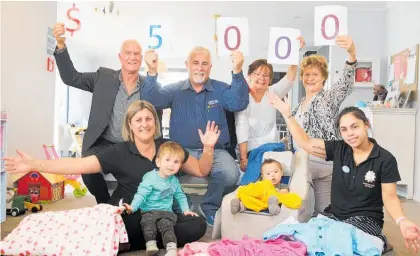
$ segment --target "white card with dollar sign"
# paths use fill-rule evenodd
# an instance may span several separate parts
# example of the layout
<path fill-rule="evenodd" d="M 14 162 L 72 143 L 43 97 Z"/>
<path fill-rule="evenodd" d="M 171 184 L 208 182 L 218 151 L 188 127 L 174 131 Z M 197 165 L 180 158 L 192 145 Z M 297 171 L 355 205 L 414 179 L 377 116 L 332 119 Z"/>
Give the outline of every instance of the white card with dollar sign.
<path fill-rule="evenodd" d="M 72 38 L 70 37 L 74 37 L 75 33 L 81 29 L 80 9 L 79 11 L 79 9 L 75 3 L 74 3 L 66 9 L 66 12 L 63 17 L 63 15 L 58 15 L 61 16 L 59 20 L 62 22 L 64 21 L 65 33 L 60 37 Z"/>

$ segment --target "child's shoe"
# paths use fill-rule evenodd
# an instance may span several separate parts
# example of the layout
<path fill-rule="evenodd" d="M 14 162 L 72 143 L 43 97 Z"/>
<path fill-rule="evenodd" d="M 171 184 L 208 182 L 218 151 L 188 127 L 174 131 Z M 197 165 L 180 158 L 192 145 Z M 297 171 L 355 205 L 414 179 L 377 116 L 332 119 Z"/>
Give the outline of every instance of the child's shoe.
<path fill-rule="evenodd" d="M 156 240 L 151 240 L 146 243 L 146 255 L 149 256 L 155 255 L 159 250 L 157 246 Z"/>
<path fill-rule="evenodd" d="M 239 212 L 244 212 L 245 210 L 245 208 L 241 201 L 240 202 L 239 198 L 235 198 L 231 200 L 231 213 L 234 215 L 238 213 Z"/>
<path fill-rule="evenodd" d="M 172 243 L 168 243 L 166 247 L 166 252 L 165 256 L 177 256 L 177 247 L 176 243 L 170 242 Z"/>
<path fill-rule="evenodd" d="M 268 206 L 269 214 L 272 215 L 276 215 L 280 213 L 280 208 L 278 200 L 279 199 L 275 196 L 270 196 L 268 202 Z"/>

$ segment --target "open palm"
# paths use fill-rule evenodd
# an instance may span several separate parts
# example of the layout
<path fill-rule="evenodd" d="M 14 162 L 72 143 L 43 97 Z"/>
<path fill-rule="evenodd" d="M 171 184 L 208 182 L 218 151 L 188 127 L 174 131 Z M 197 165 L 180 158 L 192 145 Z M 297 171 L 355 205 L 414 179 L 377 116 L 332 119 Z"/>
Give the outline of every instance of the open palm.
<path fill-rule="evenodd" d="M 8 173 L 25 173 L 31 171 L 31 162 L 34 158 L 22 152 L 18 151 L 17 152 L 18 156 L 14 157 L 7 157 L 3 158 L 3 159 L 5 163 L 5 168 Z"/>
<path fill-rule="evenodd" d="M 403 237 L 405 241 L 405 244 L 406 248 L 410 249 L 410 246 L 413 252 L 416 253 L 420 251 L 420 228 L 414 223 L 408 220 L 404 220 L 404 221 L 400 223 L 400 230 Z"/>
<path fill-rule="evenodd" d="M 199 132 L 200 139 L 204 146 L 214 147 L 215 143 L 216 144 L 221 132 L 215 122 L 213 120 L 212 122 L 208 121 L 207 124 L 205 133 L 202 132 L 201 129 L 198 129 L 198 134 Z"/>
<path fill-rule="evenodd" d="M 355 51 L 355 47 L 354 42 L 351 37 L 352 36 L 340 35 L 338 36 L 337 36 L 335 40 L 337 45 L 342 48 L 346 50 L 349 53 L 354 53 Z"/>
<path fill-rule="evenodd" d="M 288 100 L 286 96 L 284 99 L 280 99 L 275 93 L 270 92 L 269 91 L 268 96 L 270 100 L 270 104 L 280 112 L 284 117 L 290 114 L 290 106 L 287 102 Z"/>

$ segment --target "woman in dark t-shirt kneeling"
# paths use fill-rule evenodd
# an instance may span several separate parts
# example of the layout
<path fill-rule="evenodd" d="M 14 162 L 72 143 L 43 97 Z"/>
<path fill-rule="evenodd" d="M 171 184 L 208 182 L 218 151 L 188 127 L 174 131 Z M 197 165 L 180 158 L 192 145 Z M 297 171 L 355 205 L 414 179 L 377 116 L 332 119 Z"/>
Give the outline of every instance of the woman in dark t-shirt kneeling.
<path fill-rule="evenodd" d="M 121 199 L 127 203 L 131 202 L 144 175 L 155 168 L 155 158 L 161 144 L 168 140 L 161 138 L 159 122 L 155 108 L 149 102 L 139 100 L 130 105 L 125 116 L 123 127 L 123 135 L 125 142 L 113 145 L 94 155 L 82 158 L 63 158 L 56 160 L 38 160 L 19 152 L 19 156 L 5 158 L 6 170 L 10 173 L 24 173 L 35 170 L 46 173 L 61 174 L 83 174 L 104 172 L 105 173 L 112 173 L 118 182 L 118 186 L 108 203 L 117 206 Z M 190 156 L 186 150 L 182 168 L 187 174 L 198 177 L 206 177 L 210 172 L 213 161 L 213 149 L 220 135 L 217 124 L 208 122 L 205 133 L 199 130 L 200 137 L 203 144 L 203 153 L 200 160 Z M 178 215 L 178 219 L 175 229 L 178 246 L 182 247 L 187 243 L 197 241 L 206 233 L 206 223 L 202 217 Z M 123 216 L 130 244 L 131 250 L 144 249 L 145 244 L 140 225 L 141 215 L 139 211 L 134 214 Z M 159 234 L 157 243 L 162 247 L 161 238 Z"/>
<path fill-rule="evenodd" d="M 285 120 L 289 130 L 299 146 L 311 154 L 333 162 L 333 168 L 331 192 L 331 207 L 329 217 L 352 225 L 371 235 L 378 237 L 384 242 L 384 251 L 386 251 L 387 241 L 382 231 L 384 222 L 383 206 L 397 224 L 407 247 L 417 253 L 420 249 L 420 227 L 406 218 L 397 194 L 397 182 L 401 180 L 399 173 L 396 159 L 390 152 L 379 146 L 375 140 L 367 136 L 370 124 L 363 111 L 355 107 L 348 107 L 342 110 L 337 116 L 336 125 L 343 140 L 326 141 L 309 137 L 296 121 L 290 112 L 290 107 L 286 100 L 279 99 L 275 94 L 270 94 L 271 104 L 281 112 Z"/>

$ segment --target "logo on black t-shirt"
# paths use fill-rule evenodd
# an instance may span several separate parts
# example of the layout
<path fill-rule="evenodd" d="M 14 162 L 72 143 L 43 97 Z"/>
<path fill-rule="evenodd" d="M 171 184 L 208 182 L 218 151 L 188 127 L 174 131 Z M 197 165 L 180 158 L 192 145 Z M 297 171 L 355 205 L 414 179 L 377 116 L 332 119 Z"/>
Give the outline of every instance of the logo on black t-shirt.
<path fill-rule="evenodd" d="M 375 181 L 376 177 L 375 173 L 373 171 L 369 170 L 365 175 L 365 180 L 366 182 L 362 183 L 366 186 L 364 187 L 370 188 L 374 188 L 375 186 L 375 184 L 373 182 Z"/>

